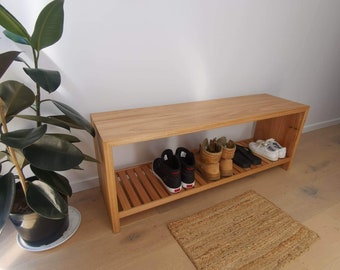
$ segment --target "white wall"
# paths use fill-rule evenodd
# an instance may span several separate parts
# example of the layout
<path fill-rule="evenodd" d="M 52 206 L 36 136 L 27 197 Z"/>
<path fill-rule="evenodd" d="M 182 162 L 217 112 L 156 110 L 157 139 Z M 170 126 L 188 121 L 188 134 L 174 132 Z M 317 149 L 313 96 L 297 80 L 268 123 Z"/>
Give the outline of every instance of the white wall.
<path fill-rule="evenodd" d="M 54 46 L 45 50 L 44 66 L 58 69 L 62 72 L 63 86 L 56 98 L 75 107 L 87 117 L 94 112 L 200 100 L 265 92 L 311 105 L 311 109 L 306 126 L 307 131 L 340 122 L 340 15 L 340 1 L 336 0 L 204 0 L 113 0 L 101 1 L 65 0 L 65 26 L 63 38 Z M 230 138 L 239 139 L 251 132 L 251 126 L 243 125 L 237 127 L 153 142 L 115 148 L 117 166 L 154 159 L 166 147 L 175 148 L 179 143 L 192 148 L 205 136 L 226 135 Z M 2 4 L 15 14 L 32 32 L 34 19 L 48 0 L 0 0 Z M 93 182 L 97 177 L 96 166 L 84 163 L 85 172 L 68 172 L 76 191 Z M 87 152 L 93 154 L 92 138 L 80 134 L 85 142 L 80 146 Z M 10 45 L 1 34 L 0 51 L 6 51 Z"/>

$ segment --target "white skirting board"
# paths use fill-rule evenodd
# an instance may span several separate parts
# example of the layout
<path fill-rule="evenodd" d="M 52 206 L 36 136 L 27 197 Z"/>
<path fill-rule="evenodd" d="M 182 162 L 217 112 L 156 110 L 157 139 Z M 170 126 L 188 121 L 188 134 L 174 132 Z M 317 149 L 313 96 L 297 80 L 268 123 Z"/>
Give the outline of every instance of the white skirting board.
<path fill-rule="evenodd" d="M 315 130 L 319 129 L 324 128 L 335 125 L 340 124 L 340 118 L 338 118 L 334 119 L 325 121 L 319 122 L 312 124 L 305 125 L 304 130 L 303 128 L 303 133 L 306 133 Z"/>
<path fill-rule="evenodd" d="M 72 188 L 73 192 L 74 193 L 89 189 L 94 188 L 99 186 L 99 178 L 95 177 L 97 178 L 93 178 L 84 180 L 80 180 L 76 182 L 72 182 L 70 183 Z"/>

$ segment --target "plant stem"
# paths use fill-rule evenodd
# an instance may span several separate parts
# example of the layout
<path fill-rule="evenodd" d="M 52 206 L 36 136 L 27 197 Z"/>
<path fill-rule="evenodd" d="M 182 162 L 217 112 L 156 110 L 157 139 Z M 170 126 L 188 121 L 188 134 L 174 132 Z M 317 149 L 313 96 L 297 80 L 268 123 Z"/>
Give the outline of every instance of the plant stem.
<path fill-rule="evenodd" d="M 21 185 L 24 193 L 26 195 L 27 190 L 27 186 L 25 177 L 19 164 L 17 157 L 13 148 L 12 147 L 8 147 L 8 151 L 14 165 L 18 174 L 20 182 Z M 1 122 L 3 127 L 4 133 L 8 133 L 8 130 L 6 120 L 4 113 L 4 108 L 3 101 L 0 97 L 0 112 Z"/>
<path fill-rule="evenodd" d="M 38 118 L 41 114 L 40 109 L 41 97 L 40 86 L 37 82 L 36 85 L 36 96 L 35 100 L 36 108 L 36 115 Z M 34 48 L 32 48 L 33 55 L 34 59 L 34 66 L 37 70 L 38 66 L 39 56 L 39 51 L 36 52 Z M 38 127 L 41 126 L 41 122 L 39 121 L 37 121 L 37 125 Z"/>

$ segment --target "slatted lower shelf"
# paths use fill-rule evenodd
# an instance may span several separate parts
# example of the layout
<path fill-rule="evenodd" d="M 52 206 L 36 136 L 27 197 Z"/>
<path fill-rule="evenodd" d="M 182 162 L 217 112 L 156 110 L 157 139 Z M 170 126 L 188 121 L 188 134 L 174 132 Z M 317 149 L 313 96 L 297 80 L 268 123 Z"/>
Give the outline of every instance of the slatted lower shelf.
<path fill-rule="evenodd" d="M 234 164 L 233 171 L 234 175 L 215 181 L 207 181 L 201 177 L 199 173 L 195 171 L 195 187 L 187 190 L 183 189 L 180 193 L 174 194 L 169 193 L 158 179 L 154 175 L 151 168 L 151 163 L 147 163 L 133 167 L 116 171 L 116 182 L 119 207 L 119 218 L 124 217 L 173 201 L 201 192 L 244 177 L 290 162 L 290 158 L 289 157 L 273 162 L 261 157 L 262 161 L 260 165 L 252 166 L 248 169 L 244 169 Z M 247 145 L 250 140 L 247 140 L 237 143 L 243 145 Z"/>

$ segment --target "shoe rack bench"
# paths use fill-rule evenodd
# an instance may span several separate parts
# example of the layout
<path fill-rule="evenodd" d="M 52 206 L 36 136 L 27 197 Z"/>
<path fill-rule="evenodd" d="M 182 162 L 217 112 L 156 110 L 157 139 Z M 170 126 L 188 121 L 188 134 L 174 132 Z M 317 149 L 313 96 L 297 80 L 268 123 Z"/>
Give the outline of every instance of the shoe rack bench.
<path fill-rule="evenodd" d="M 112 225 L 113 232 L 118 233 L 120 229 L 120 220 L 125 217 L 213 188 L 277 166 L 288 170 L 292 162 L 303 127 L 309 110 L 310 106 L 266 94 L 253 95 L 194 102 L 152 107 L 104 112 L 91 114 L 91 121 L 97 133 L 94 140 L 97 160 L 99 160 L 98 169 L 101 189 Z M 273 162 L 262 158 L 262 164 L 247 169 L 243 169 L 234 164 L 234 175 L 215 181 L 206 181 L 199 174 L 195 172 L 196 182 L 195 187 L 176 194 L 169 194 L 152 172 L 150 162 L 125 169 L 115 170 L 113 152 L 113 147 L 123 145 L 153 140 L 236 125 L 243 123 L 254 123 L 254 131 L 251 138 L 237 143 L 247 146 L 250 141 L 261 139 L 275 138 L 279 143 L 287 148 L 286 158 Z"/>

